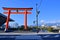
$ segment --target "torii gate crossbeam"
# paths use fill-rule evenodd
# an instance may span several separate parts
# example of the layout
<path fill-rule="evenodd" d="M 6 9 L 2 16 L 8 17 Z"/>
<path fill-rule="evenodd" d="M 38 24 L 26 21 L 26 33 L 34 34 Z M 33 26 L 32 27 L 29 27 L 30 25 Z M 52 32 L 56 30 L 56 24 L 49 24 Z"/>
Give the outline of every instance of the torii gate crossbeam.
<path fill-rule="evenodd" d="M 8 30 L 8 26 L 10 18 L 10 14 L 24 14 L 24 29 L 27 30 L 27 14 L 31 14 L 32 13 L 27 11 L 30 11 L 34 8 L 7 8 L 3 7 L 3 9 L 8 11 L 9 12 L 4 12 L 4 14 L 8 14 L 6 22 L 6 30 Z M 16 10 L 16 12 L 11 12 L 12 10 Z M 23 12 L 19 12 L 18 10 L 23 10 Z"/>

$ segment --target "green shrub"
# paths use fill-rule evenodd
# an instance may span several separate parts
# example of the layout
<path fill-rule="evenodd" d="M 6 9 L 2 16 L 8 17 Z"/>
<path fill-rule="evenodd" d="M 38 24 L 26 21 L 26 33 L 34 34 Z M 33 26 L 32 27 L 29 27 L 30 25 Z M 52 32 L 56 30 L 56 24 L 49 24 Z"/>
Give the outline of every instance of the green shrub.
<path fill-rule="evenodd" d="M 48 27 L 47 30 L 50 32 L 52 32 L 53 28 L 52 27 Z"/>

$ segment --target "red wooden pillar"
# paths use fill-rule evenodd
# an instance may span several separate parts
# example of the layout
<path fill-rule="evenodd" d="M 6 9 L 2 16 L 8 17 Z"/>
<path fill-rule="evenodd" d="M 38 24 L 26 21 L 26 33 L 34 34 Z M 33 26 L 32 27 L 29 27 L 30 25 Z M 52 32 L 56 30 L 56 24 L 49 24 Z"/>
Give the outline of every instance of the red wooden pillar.
<path fill-rule="evenodd" d="M 6 26 L 5 31 L 9 29 L 8 28 L 10 17 L 10 10 L 8 10 L 8 14 L 6 22 Z"/>
<path fill-rule="evenodd" d="M 25 10 L 24 19 L 24 29 L 27 30 L 27 10 Z"/>

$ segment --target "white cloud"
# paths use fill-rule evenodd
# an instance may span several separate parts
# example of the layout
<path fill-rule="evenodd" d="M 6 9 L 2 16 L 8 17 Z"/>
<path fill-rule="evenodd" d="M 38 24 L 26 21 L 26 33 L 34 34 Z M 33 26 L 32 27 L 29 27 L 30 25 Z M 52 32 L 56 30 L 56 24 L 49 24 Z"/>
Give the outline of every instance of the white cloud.
<path fill-rule="evenodd" d="M 53 20 L 49 21 L 41 20 L 40 23 L 60 23 L 60 20 Z"/>
<path fill-rule="evenodd" d="M 56 23 L 56 21 L 48 21 L 45 23 Z"/>
<path fill-rule="evenodd" d="M 42 23 L 46 21 L 42 20 L 40 22 Z"/>
<path fill-rule="evenodd" d="M 58 22 L 60 22 L 60 20 L 55 21 Z"/>

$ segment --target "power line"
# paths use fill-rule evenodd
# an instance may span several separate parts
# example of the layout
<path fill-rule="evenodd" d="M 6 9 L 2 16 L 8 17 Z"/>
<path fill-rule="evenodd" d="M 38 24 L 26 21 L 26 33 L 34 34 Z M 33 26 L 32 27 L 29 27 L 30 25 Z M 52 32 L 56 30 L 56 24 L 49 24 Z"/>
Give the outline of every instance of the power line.
<path fill-rule="evenodd" d="M 43 0 L 40 0 L 40 2 L 38 8 L 40 8 L 42 4 Z"/>

